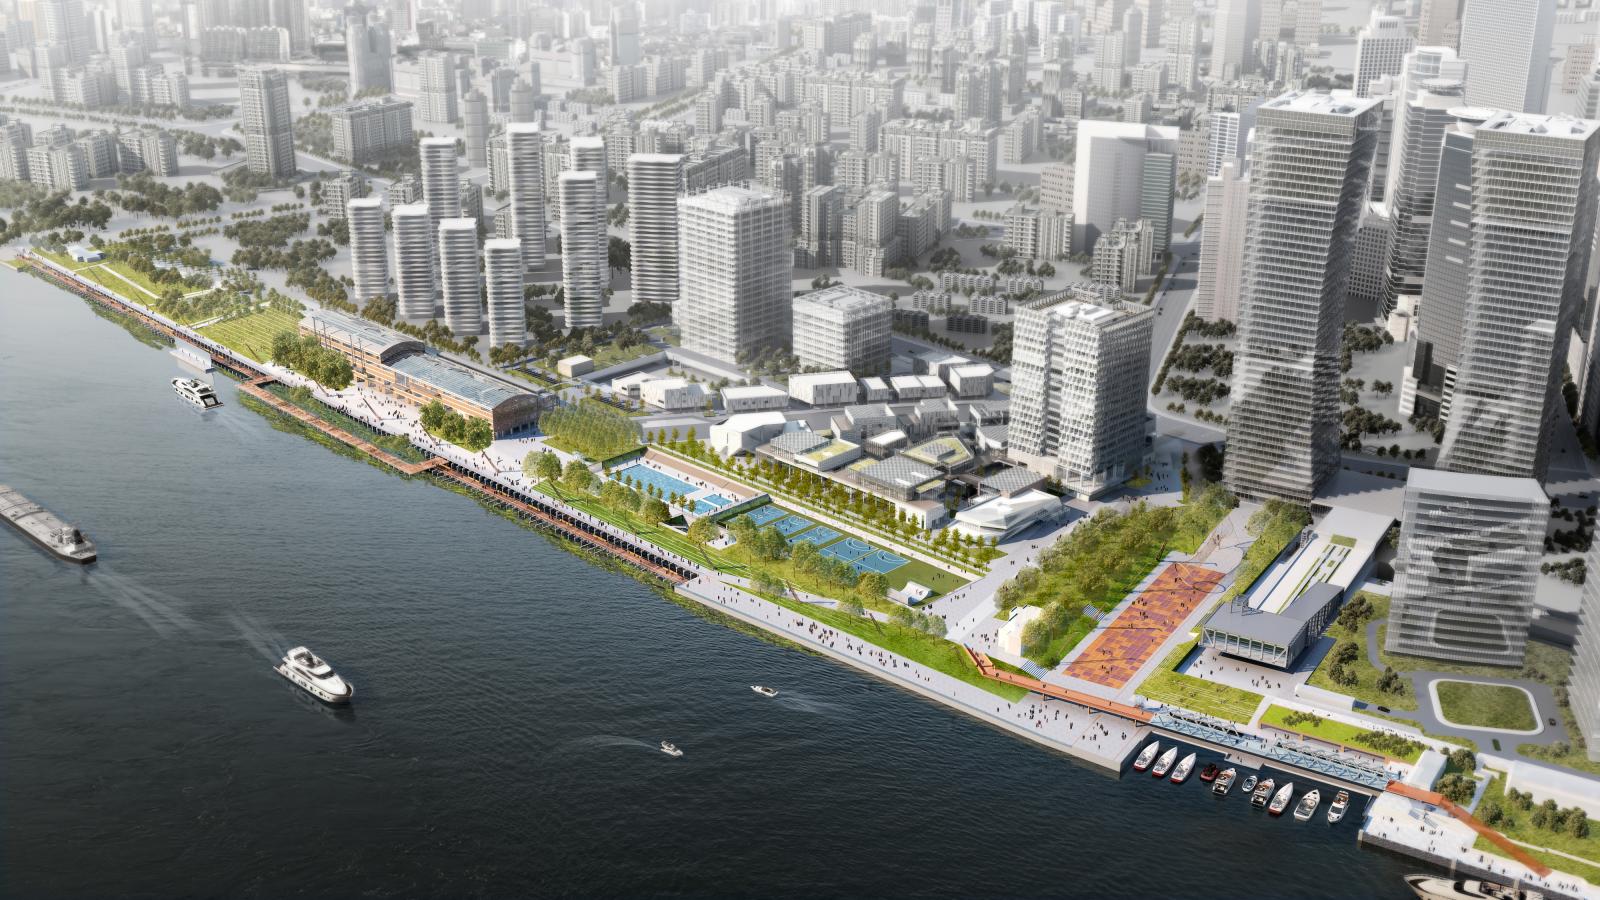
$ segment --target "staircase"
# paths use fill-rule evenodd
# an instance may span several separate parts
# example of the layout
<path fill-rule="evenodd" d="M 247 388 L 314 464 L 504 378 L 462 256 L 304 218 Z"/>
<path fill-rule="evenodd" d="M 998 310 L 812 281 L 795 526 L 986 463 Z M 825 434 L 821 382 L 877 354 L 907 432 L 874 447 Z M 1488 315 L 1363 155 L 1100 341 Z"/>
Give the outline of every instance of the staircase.
<path fill-rule="evenodd" d="M 1020 667 L 1031 676 L 1039 680 L 1044 680 L 1049 671 L 1030 660 L 1024 659 Z"/>

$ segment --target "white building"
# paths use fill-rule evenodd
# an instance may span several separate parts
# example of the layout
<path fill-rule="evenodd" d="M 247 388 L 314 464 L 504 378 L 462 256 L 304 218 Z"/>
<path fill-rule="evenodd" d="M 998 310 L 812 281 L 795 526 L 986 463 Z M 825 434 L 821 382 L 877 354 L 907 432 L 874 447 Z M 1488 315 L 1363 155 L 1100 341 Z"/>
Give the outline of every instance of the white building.
<path fill-rule="evenodd" d="M 511 122 L 505 128 L 508 199 L 511 211 L 511 236 L 520 242 L 526 269 L 543 269 L 547 252 L 545 209 L 544 136 L 538 122 Z"/>
<path fill-rule="evenodd" d="M 938 376 L 929 374 L 917 375 L 896 375 L 888 379 L 897 401 L 902 402 L 913 400 L 944 398 L 948 392 L 946 385 Z"/>
<path fill-rule="evenodd" d="M 1360 97 L 1370 96 L 1369 89 L 1372 81 L 1384 75 L 1397 75 L 1401 74 L 1404 57 L 1411 51 L 1414 42 L 1402 17 L 1384 14 L 1374 9 L 1368 24 L 1361 32 L 1357 42 L 1357 57 L 1353 85 L 1356 95 Z"/>
<path fill-rule="evenodd" d="M 480 335 L 483 329 L 477 222 L 469 218 L 449 218 L 440 222 L 438 229 L 438 254 L 440 262 L 440 275 L 446 324 L 453 335 L 463 337 Z"/>
<path fill-rule="evenodd" d="M 829 372 L 790 375 L 787 387 L 789 396 L 811 406 L 835 406 L 858 403 L 861 390 L 855 377 L 848 371 Z"/>
<path fill-rule="evenodd" d="M 435 264 L 436 250 L 434 246 L 435 236 L 428 206 L 424 203 L 396 205 L 391 214 L 396 272 L 397 310 L 400 317 L 408 323 L 419 325 L 434 317 L 437 286 Z"/>
<path fill-rule="evenodd" d="M 1516 112 L 1541 113 L 1545 111 L 1549 82 L 1556 9 L 1555 0 L 1468 0 L 1462 12 L 1459 51 L 1469 70 L 1466 100 L 1472 106 Z"/>
<path fill-rule="evenodd" d="M 681 331 L 683 348 L 728 362 L 737 362 L 740 355 L 782 345 L 790 338 L 791 280 L 792 263 L 786 205 L 781 197 L 757 189 L 725 187 L 679 200 L 681 293 L 674 307 L 674 319 Z"/>
<path fill-rule="evenodd" d="M 602 325 L 605 299 L 604 294 L 610 272 L 607 256 L 604 212 L 598 205 L 597 181 L 599 177 L 595 171 L 563 171 L 558 178 L 558 198 L 560 202 L 563 276 L 566 324 L 568 328 L 590 327 Z"/>
<path fill-rule="evenodd" d="M 1579 624 L 1570 681 L 1568 687 L 1570 701 L 1591 760 L 1600 761 L 1600 578 L 1585 579 L 1579 613 Z M 1588 571 L 1600 572 L 1600 540 L 1592 543 L 1587 559 Z"/>
<path fill-rule="evenodd" d="M 526 313 L 523 294 L 524 284 L 524 269 L 521 243 L 513 239 L 492 239 L 485 242 L 483 251 L 487 302 L 489 347 L 507 344 L 523 345 L 526 338 Z"/>
<path fill-rule="evenodd" d="M 1208 321 L 1237 321 L 1242 272 L 1249 183 L 1248 178 L 1240 177 L 1241 163 L 1229 162 L 1224 164 L 1216 177 L 1208 179 L 1201 242 L 1199 274 L 1194 303 L 1195 314 Z"/>
<path fill-rule="evenodd" d="M 952 367 L 946 378 L 958 398 L 968 399 L 986 397 L 993 389 L 994 367 L 985 363 L 975 363 Z"/>
<path fill-rule="evenodd" d="M 376 297 L 387 296 L 389 277 L 383 203 L 379 197 L 352 198 L 346 205 L 346 219 L 348 228 L 354 285 L 354 300 L 359 306 Z"/>
<path fill-rule="evenodd" d="M 709 439 L 711 447 L 722 456 L 731 456 L 752 451 L 768 442 L 786 429 L 788 422 L 783 412 L 759 412 L 732 416 L 724 421 L 711 425 Z"/>
<path fill-rule="evenodd" d="M 678 154 L 636 154 L 628 158 L 629 225 L 632 236 L 631 260 L 633 301 L 672 304 L 677 300 L 679 281 L 678 198 L 681 182 L 682 156 Z"/>
<path fill-rule="evenodd" d="M 687 381 L 681 378 L 655 378 L 643 382 L 639 387 L 639 394 L 644 403 L 668 411 L 680 411 L 699 408 L 705 406 L 707 394 L 701 384 Z"/>
<path fill-rule="evenodd" d="M 462 215 L 460 184 L 455 139 L 446 137 L 431 137 L 422 139 L 419 150 L 424 201 L 429 208 L 430 216 L 436 225 L 447 219 L 457 218 Z"/>
<path fill-rule="evenodd" d="M 884 296 L 841 285 L 810 292 L 794 299 L 793 306 L 792 347 L 801 367 L 816 367 L 870 374 L 886 371 L 889 357 L 892 311 L 891 302 Z"/>
<path fill-rule="evenodd" d="M 246 161 L 251 172 L 276 177 L 290 177 L 297 171 L 287 79 L 283 72 L 277 68 L 248 67 L 238 70 L 240 97 L 240 128 L 245 137 Z"/>
<path fill-rule="evenodd" d="M 1073 252 L 1090 252 L 1102 232 L 1109 230 L 1118 219 L 1148 219 L 1158 234 L 1170 234 L 1172 211 L 1172 187 L 1175 177 L 1179 138 L 1177 128 L 1086 119 L 1079 124 L 1072 201 Z M 1155 248 L 1158 253 L 1166 252 L 1167 243 L 1158 237 Z"/>
<path fill-rule="evenodd" d="M 790 400 L 787 392 L 781 389 L 764 385 L 739 386 L 724 387 L 721 391 L 722 404 L 725 411 L 731 413 L 743 413 L 786 409 Z"/>

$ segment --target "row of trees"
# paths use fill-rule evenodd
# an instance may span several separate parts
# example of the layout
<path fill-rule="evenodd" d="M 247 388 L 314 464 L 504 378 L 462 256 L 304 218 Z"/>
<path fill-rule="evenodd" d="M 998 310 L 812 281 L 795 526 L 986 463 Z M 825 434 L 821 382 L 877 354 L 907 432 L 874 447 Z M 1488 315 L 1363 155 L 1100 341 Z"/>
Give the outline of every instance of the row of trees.
<path fill-rule="evenodd" d="M 487 448 L 494 440 L 493 428 L 488 421 L 477 417 L 467 417 L 457 413 L 435 400 L 422 407 L 419 420 L 427 432 L 472 452 L 477 452 Z"/>
<path fill-rule="evenodd" d="M 314 335 L 298 336 L 289 331 L 282 331 L 274 336 L 271 347 L 271 358 L 274 363 L 286 366 L 326 388 L 334 390 L 341 390 L 349 386 L 353 379 L 353 370 L 349 362 L 342 354 L 321 345 Z"/>
<path fill-rule="evenodd" d="M 593 459 L 607 459 L 637 448 L 639 444 L 639 431 L 633 420 L 624 414 L 597 402 L 583 402 L 577 404 L 560 407 L 544 414 L 541 418 L 541 427 L 546 433 L 574 452 Z"/>
<path fill-rule="evenodd" d="M 745 517 L 739 515 L 728 524 L 728 532 L 735 539 L 735 544 L 752 564 L 780 562 L 787 559 L 796 574 L 818 580 L 833 592 L 838 591 L 847 596 L 851 591 L 867 600 L 876 601 L 885 598 L 889 589 L 888 577 L 876 572 L 856 573 L 849 563 L 823 555 L 817 546 L 808 542 L 801 542 L 791 545 L 774 526 L 757 527 Z"/>

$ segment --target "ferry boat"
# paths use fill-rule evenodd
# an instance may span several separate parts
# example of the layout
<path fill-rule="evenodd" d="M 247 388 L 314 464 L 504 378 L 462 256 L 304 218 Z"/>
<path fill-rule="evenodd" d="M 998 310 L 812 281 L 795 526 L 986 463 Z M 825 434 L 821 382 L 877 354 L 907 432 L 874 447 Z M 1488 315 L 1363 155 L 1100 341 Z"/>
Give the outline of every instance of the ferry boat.
<path fill-rule="evenodd" d="M 1327 819 L 1330 824 L 1340 822 L 1349 806 L 1350 796 L 1349 791 L 1341 790 L 1336 795 L 1327 815 Z"/>
<path fill-rule="evenodd" d="M 1268 806 L 1268 812 L 1274 816 L 1281 815 L 1288 807 L 1293 798 L 1293 791 L 1294 785 L 1292 781 L 1284 784 L 1273 796 L 1271 802 Z"/>
<path fill-rule="evenodd" d="M 337 705 L 349 703 L 353 696 L 353 685 L 340 677 L 327 662 L 319 658 L 306 647 L 300 646 L 289 651 L 274 670 L 299 687 L 326 703 Z"/>
<path fill-rule="evenodd" d="M 170 380 L 176 394 L 186 401 L 202 409 L 212 409 L 222 405 L 211 386 L 197 379 L 175 378 Z"/>
<path fill-rule="evenodd" d="M 1273 779 L 1269 778 L 1259 782 L 1251 796 L 1251 802 L 1253 806 L 1260 807 L 1265 807 L 1271 798 L 1275 783 Z"/>
<path fill-rule="evenodd" d="M 1137 772 L 1142 772 L 1147 770 L 1156 756 L 1160 751 L 1160 746 L 1159 742 L 1152 742 L 1139 754 L 1132 765 L 1132 769 Z"/>
<path fill-rule="evenodd" d="M 1215 763 L 1208 763 L 1199 775 L 1201 782 L 1208 783 L 1214 782 L 1219 777 L 1220 769 Z"/>
<path fill-rule="evenodd" d="M 1191 752 L 1180 761 L 1177 767 L 1173 772 L 1170 780 L 1174 783 L 1179 784 L 1183 783 L 1193 770 L 1196 762 L 1196 754 Z"/>
<path fill-rule="evenodd" d="M 1241 786 L 1241 790 L 1246 794 L 1250 794 L 1255 790 L 1257 783 L 1257 777 L 1254 773 L 1247 776 Z"/>
<path fill-rule="evenodd" d="M 752 691 L 765 697 L 772 698 L 778 696 L 778 691 L 769 687 L 758 685 L 751 685 Z"/>
<path fill-rule="evenodd" d="M 1172 747 L 1160 756 L 1152 770 L 1152 777 L 1159 778 L 1165 777 L 1172 768 L 1178 751 L 1178 747 Z"/>
<path fill-rule="evenodd" d="M 1237 774 L 1235 768 L 1230 768 L 1220 773 L 1212 787 L 1213 793 L 1218 796 L 1225 796 L 1230 790 Z"/>
<path fill-rule="evenodd" d="M 1451 880 L 1447 878 L 1430 875 L 1421 874 L 1405 876 L 1405 882 L 1420 900 L 1543 900 L 1544 896 L 1541 892 L 1524 890 L 1493 882 L 1470 879 Z"/>
<path fill-rule="evenodd" d="M 1303 796 L 1295 808 L 1293 815 L 1295 820 L 1303 822 L 1311 819 L 1320 804 L 1321 799 L 1320 790 L 1314 789 Z"/>
<path fill-rule="evenodd" d="M 660 751 L 672 757 L 677 758 L 683 756 L 683 752 L 673 744 L 664 740 L 660 744 Z"/>

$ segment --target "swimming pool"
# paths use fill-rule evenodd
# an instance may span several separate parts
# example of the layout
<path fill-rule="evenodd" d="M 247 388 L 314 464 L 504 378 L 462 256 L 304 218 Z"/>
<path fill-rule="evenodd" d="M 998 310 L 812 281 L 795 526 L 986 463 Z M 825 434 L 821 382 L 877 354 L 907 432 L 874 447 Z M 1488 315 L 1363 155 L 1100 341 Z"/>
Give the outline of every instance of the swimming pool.
<path fill-rule="evenodd" d="M 670 497 L 674 495 L 688 495 L 697 489 L 694 485 L 640 464 L 634 464 L 613 472 L 612 478 L 620 482 L 627 483 L 630 478 L 640 485 L 647 487 L 653 486 L 658 488 L 664 497 Z"/>

